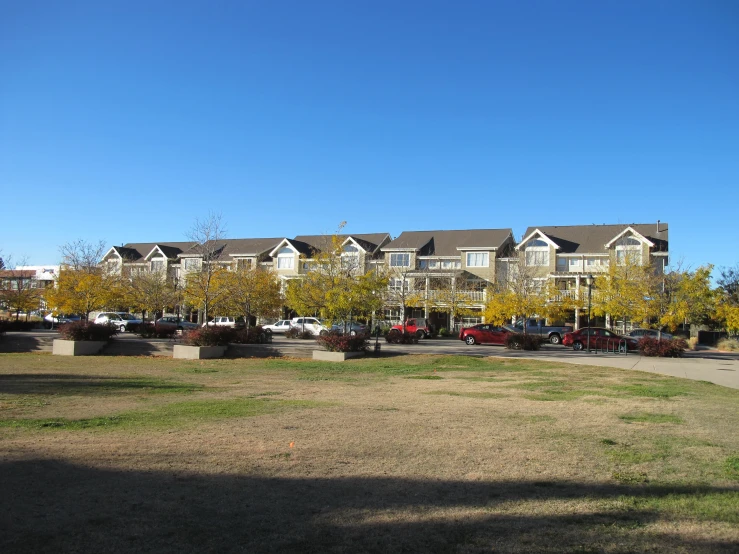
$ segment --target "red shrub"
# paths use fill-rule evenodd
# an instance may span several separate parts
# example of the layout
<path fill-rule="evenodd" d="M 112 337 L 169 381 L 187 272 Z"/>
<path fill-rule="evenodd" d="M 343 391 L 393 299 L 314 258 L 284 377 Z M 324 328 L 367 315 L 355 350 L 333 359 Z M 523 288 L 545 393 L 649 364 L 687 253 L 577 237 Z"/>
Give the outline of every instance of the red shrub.
<path fill-rule="evenodd" d="M 186 332 L 183 337 L 183 342 L 188 345 L 197 346 L 225 346 L 234 341 L 236 332 L 233 328 L 220 326 L 203 327 Z"/>
<path fill-rule="evenodd" d="M 85 321 L 78 321 L 59 325 L 58 331 L 64 339 L 76 341 L 108 341 L 110 338 L 118 333 L 118 329 L 110 325 L 89 323 Z"/>
<path fill-rule="evenodd" d="M 654 337 L 644 336 L 638 341 L 638 349 L 643 356 L 652 357 L 682 357 L 684 352 L 688 347 L 687 342 L 682 338 L 669 340 L 664 339 L 660 340 Z"/>
<path fill-rule="evenodd" d="M 322 346 L 326 350 L 333 352 L 362 352 L 368 350 L 368 342 L 365 336 L 356 336 L 332 334 L 320 336 L 317 339 L 318 344 Z"/>

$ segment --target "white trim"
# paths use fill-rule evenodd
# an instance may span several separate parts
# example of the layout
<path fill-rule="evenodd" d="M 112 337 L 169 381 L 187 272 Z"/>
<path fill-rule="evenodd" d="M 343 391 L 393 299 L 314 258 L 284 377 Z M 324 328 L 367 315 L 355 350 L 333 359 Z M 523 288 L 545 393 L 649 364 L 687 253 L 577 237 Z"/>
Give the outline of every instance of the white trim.
<path fill-rule="evenodd" d="M 269 252 L 269 256 L 274 257 L 279 250 L 285 245 L 292 249 L 296 254 L 299 254 L 299 250 L 288 240 L 290 239 L 285 238 L 272 250 Z"/>
<path fill-rule="evenodd" d="M 168 259 L 168 258 L 164 252 L 160 249 L 159 245 L 155 244 L 151 251 L 147 254 L 144 258 L 147 262 L 150 261 L 153 252 L 156 250 L 161 254 L 161 256 L 165 258 L 165 260 Z"/>
<path fill-rule="evenodd" d="M 404 248 L 382 248 L 381 251 L 384 252 L 407 252 L 411 253 L 413 252 L 417 252 L 422 248 L 417 248 L 408 247 Z"/>
<path fill-rule="evenodd" d="M 633 227 L 629 226 L 630 227 L 625 228 L 622 232 L 615 236 L 612 240 L 605 244 L 605 248 L 610 248 L 613 243 L 630 231 L 634 235 L 642 242 L 648 244 L 651 248 L 656 245 L 641 234 L 636 231 Z"/>
<path fill-rule="evenodd" d="M 115 253 L 121 261 L 123 259 L 121 255 L 115 246 L 113 246 L 107 251 L 101 259 L 101 262 L 106 260 L 106 258 L 110 255 L 111 251 Z"/>
<path fill-rule="evenodd" d="M 457 247 L 456 250 L 461 251 L 477 251 L 481 250 L 488 251 L 493 251 L 497 250 L 498 247 L 484 247 L 480 246 L 482 247 Z"/>
<path fill-rule="evenodd" d="M 352 236 L 348 236 L 346 240 L 342 243 L 341 242 L 342 249 L 346 244 L 346 243 L 350 241 L 360 250 L 365 253 L 369 253 L 369 251 L 368 251 L 361 246 Z"/>
<path fill-rule="evenodd" d="M 669 254 L 669 252 L 663 252 L 659 251 L 661 252 L 651 252 L 651 255 L 654 256 L 668 256 Z"/>
<path fill-rule="evenodd" d="M 538 234 L 541 239 L 548 244 L 558 250 L 562 247 L 558 245 L 542 232 L 537 228 L 520 242 L 520 243 L 515 246 L 515 250 L 519 250 L 521 246 L 528 242 L 531 238 Z"/>

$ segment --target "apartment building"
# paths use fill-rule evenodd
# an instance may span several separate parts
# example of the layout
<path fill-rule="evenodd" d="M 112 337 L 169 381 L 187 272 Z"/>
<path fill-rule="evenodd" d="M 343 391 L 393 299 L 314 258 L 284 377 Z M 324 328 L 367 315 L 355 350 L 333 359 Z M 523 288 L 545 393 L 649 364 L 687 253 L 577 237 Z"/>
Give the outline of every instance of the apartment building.
<path fill-rule="evenodd" d="M 222 239 L 204 247 L 188 242 L 132 243 L 113 247 L 103 256 L 102 264 L 109 271 L 125 274 L 159 271 L 181 283 L 188 272 L 200 270 L 205 262 L 229 268 L 262 266 L 271 268 L 283 282 L 301 277 L 314 269 L 317 253 L 336 250 L 332 240 L 339 240 L 341 259 L 363 273 L 372 269 L 388 271 L 390 291 L 406 290 L 414 292 L 412 306 L 402 315 L 400 303 L 389 301 L 383 316 L 386 321 L 397 322 L 406 317 L 425 317 L 440 327 L 461 323 L 449 301 L 449 291 L 462 298 L 466 313 L 462 321 L 467 324 L 483 321 L 483 311 L 489 296 L 497 286 L 504 286 L 512 272 L 524 266 L 543 284 L 553 280 L 558 290 L 557 302 L 566 297 L 580 297 L 587 290 L 586 277 L 606 271 L 611 263 L 622 263 L 626 258 L 654 266 L 656 271 L 663 271 L 668 262 L 668 225 L 659 221 L 655 224 L 632 224 L 528 227 L 520 243 L 515 241 L 512 229 L 485 229 L 418 231 L 405 231 L 393 240 L 389 233 L 345 234 L 334 237 L 322 235 L 302 235 L 291 238 Z M 578 326 L 581 314 L 577 311 L 571 315 L 573 322 Z"/>

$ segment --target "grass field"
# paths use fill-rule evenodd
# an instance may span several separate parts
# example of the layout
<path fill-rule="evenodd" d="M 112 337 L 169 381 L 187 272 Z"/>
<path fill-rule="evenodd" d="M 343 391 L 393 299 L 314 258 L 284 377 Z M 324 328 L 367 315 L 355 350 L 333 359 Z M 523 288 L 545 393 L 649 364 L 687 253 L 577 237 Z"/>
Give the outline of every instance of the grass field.
<path fill-rule="evenodd" d="M 607 368 L 489 358 L 409 356 L 356 360 L 341 364 L 294 360 L 185 360 L 115 357 L 66 358 L 40 354 L 1 354 L 0 365 L 0 552 L 271 552 L 737 552 L 739 540 L 739 391 L 716 385 Z"/>

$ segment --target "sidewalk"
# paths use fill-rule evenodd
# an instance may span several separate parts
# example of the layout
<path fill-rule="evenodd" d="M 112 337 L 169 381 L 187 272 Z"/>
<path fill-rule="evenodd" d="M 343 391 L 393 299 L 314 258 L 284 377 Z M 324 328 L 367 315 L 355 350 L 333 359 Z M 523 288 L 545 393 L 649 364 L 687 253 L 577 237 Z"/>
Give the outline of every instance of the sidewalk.
<path fill-rule="evenodd" d="M 564 351 L 558 351 L 555 356 L 545 350 L 537 352 L 506 351 L 495 354 L 500 357 L 511 357 L 535 359 L 541 361 L 562 362 L 583 365 L 592 365 L 640 371 L 696 380 L 708 381 L 722 386 L 739 389 L 739 356 L 730 354 L 724 355 L 718 352 L 710 354 L 706 352 L 688 353 L 682 358 L 667 358 L 645 357 L 632 353 L 627 355 L 615 354 L 597 354 L 584 352 Z"/>

